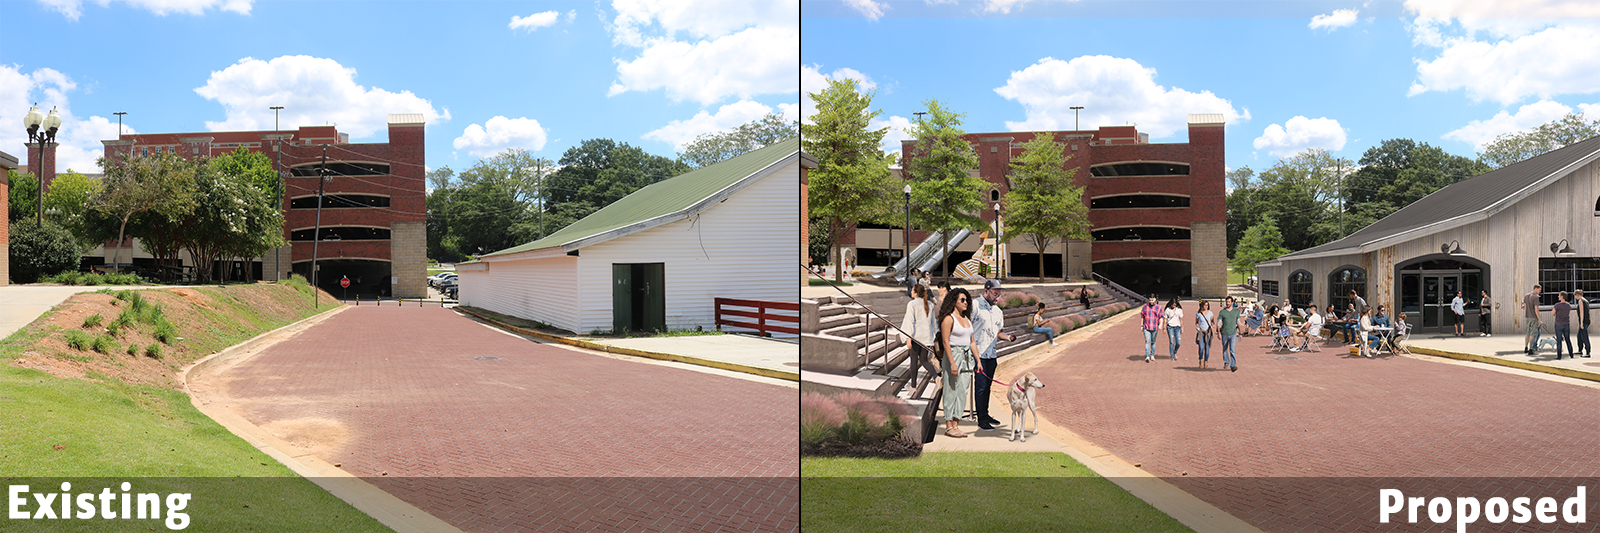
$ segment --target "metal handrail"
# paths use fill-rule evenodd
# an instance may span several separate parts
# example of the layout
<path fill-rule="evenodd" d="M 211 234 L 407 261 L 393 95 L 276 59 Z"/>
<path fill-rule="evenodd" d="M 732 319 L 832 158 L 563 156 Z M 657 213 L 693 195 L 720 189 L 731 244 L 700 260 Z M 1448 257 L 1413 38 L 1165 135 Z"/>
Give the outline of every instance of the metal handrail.
<path fill-rule="evenodd" d="M 885 316 L 877 312 L 834 284 L 823 275 L 808 265 L 801 263 L 802 268 L 806 269 L 808 273 L 820 279 L 874 316 L 882 320 L 888 328 L 892 328 L 905 337 L 909 343 L 914 343 L 923 348 L 928 357 L 933 357 L 937 352 L 931 347 L 915 339 L 910 333 L 905 331 L 895 324 Z M 915 385 L 921 369 L 914 358 L 908 356 L 907 360 L 911 365 L 910 374 L 906 383 Z M 892 370 L 888 365 L 888 354 L 886 350 L 884 357 L 884 370 L 885 374 Z M 871 349 L 870 326 L 867 335 L 867 349 Z M 887 340 L 887 328 L 883 335 Z"/>
<path fill-rule="evenodd" d="M 1122 294 L 1124 297 L 1129 298 L 1134 302 L 1138 302 L 1142 301 L 1141 297 L 1136 293 L 1125 287 L 1120 285 L 1097 273 L 1091 272 L 1091 276 L 1103 285 Z"/>

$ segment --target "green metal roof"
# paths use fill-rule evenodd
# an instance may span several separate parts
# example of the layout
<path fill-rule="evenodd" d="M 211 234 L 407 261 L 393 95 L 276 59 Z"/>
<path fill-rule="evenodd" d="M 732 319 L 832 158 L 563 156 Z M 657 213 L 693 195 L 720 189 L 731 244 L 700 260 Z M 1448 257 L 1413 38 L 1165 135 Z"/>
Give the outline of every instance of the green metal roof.
<path fill-rule="evenodd" d="M 542 239 L 485 255 L 491 257 L 556 247 L 580 247 L 610 240 L 601 236 L 613 234 L 612 238 L 628 235 L 631 227 L 673 214 L 687 211 L 757 173 L 799 152 L 799 138 L 791 138 L 760 149 L 647 186 Z"/>

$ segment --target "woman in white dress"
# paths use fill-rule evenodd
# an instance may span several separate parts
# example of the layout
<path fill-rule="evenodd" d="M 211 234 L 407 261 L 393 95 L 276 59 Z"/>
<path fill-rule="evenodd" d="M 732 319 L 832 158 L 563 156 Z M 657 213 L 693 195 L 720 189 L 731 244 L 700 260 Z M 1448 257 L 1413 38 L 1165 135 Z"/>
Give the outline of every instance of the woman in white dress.
<path fill-rule="evenodd" d="M 973 355 L 976 351 L 972 335 L 974 330 L 971 318 L 971 305 L 970 296 L 964 288 L 956 288 L 945 295 L 943 304 L 939 310 L 940 340 L 943 374 L 943 402 L 947 436 L 959 438 L 968 436 L 958 428 L 958 421 L 964 414 L 967 391 L 973 379 L 973 371 L 977 362 Z"/>

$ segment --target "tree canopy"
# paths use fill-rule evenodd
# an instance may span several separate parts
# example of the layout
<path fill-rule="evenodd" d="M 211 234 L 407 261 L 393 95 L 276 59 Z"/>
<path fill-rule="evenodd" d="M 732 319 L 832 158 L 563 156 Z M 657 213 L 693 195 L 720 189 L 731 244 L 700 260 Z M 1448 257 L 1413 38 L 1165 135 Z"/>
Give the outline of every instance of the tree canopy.
<path fill-rule="evenodd" d="M 1271 216 L 1263 215 L 1247 229 L 1238 246 L 1234 258 L 1229 261 L 1233 270 L 1247 273 L 1251 275 L 1255 274 L 1257 264 L 1268 261 L 1290 252 L 1284 245 L 1284 238 Z"/>
<path fill-rule="evenodd" d="M 1484 146 L 1479 156 L 1479 162 L 1493 168 L 1499 168 L 1576 143 L 1576 142 L 1600 135 L 1600 119 L 1586 121 L 1583 116 L 1573 113 L 1569 113 L 1561 118 L 1528 131 L 1503 134 Z"/>
<path fill-rule="evenodd" d="M 870 109 L 873 91 L 862 92 L 854 79 L 830 80 L 828 88 L 810 95 L 818 106 L 811 123 L 802 125 L 802 149 L 817 159 L 817 167 L 808 177 L 809 218 L 822 218 L 828 222 L 830 242 L 830 262 L 835 265 L 835 280 L 842 279 L 843 266 L 839 258 L 840 239 L 848 223 L 884 220 L 890 212 L 895 184 L 889 168 L 892 156 L 882 153 L 880 146 L 888 128 L 868 129 L 868 123 L 882 112 Z"/>
<path fill-rule="evenodd" d="M 979 167 L 979 158 L 969 143 L 962 138 L 965 132 L 960 129 L 964 115 L 948 109 L 936 99 L 926 100 L 927 116 L 913 127 L 912 132 L 917 141 L 906 159 L 912 186 L 912 218 L 925 228 L 943 232 L 945 258 L 943 275 L 948 276 L 950 231 L 962 229 L 980 230 L 986 225 L 979 215 L 986 206 L 985 190 L 989 188 L 989 183 L 979 177 L 969 174 L 968 170 Z"/>
<path fill-rule="evenodd" d="M 1083 189 L 1072 180 L 1077 168 L 1063 168 L 1071 156 L 1066 154 L 1064 146 L 1053 139 L 1053 135 L 1041 132 L 1030 141 L 1022 144 L 1023 154 L 1014 158 L 1010 177 L 1011 189 L 1004 199 L 1006 218 L 1006 231 L 1002 238 L 1008 242 L 1024 234 L 1038 253 L 1040 279 L 1044 278 L 1044 253 L 1050 244 L 1064 238 L 1087 239 L 1089 234 L 1088 208 L 1082 200 Z"/>
<path fill-rule="evenodd" d="M 677 160 L 693 168 L 701 168 L 769 145 L 798 135 L 798 123 L 784 119 L 780 114 L 770 113 L 759 119 L 740 126 L 730 131 L 703 134 L 684 146 Z"/>

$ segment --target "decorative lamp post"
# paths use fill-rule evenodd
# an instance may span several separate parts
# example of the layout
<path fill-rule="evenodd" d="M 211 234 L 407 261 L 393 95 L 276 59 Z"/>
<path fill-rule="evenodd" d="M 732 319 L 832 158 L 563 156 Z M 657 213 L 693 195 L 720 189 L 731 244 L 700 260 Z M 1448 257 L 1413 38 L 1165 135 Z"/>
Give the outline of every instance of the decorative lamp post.
<path fill-rule="evenodd" d="M 47 116 L 40 113 L 36 103 L 24 117 L 24 124 L 29 136 L 29 141 L 40 145 L 38 159 L 44 159 L 48 144 L 53 144 L 61 123 L 61 119 L 57 110 L 53 108 Z M 44 211 L 43 204 L 44 182 L 43 171 L 44 167 L 42 161 L 37 163 L 40 172 L 35 173 L 35 179 L 37 183 L 38 199 L 37 221 L 42 227 Z M 30 166 L 36 164 L 30 157 Z"/>
<path fill-rule="evenodd" d="M 911 228 L 911 224 L 909 207 L 910 197 L 912 189 L 908 182 L 903 189 L 905 203 L 906 223 L 903 230 L 903 244 L 904 254 L 903 258 L 905 274 L 910 285 L 915 285 L 914 280 L 910 279 L 911 272 L 914 268 L 911 263 L 909 240 Z"/>
<path fill-rule="evenodd" d="M 1001 239 L 1000 230 L 1000 204 L 996 202 L 993 206 L 994 212 L 995 238 L 995 245 L 994 249 L 995 259 L 995 278 L 1002 277 L 1001 273 L 1000 252 Z"/>

